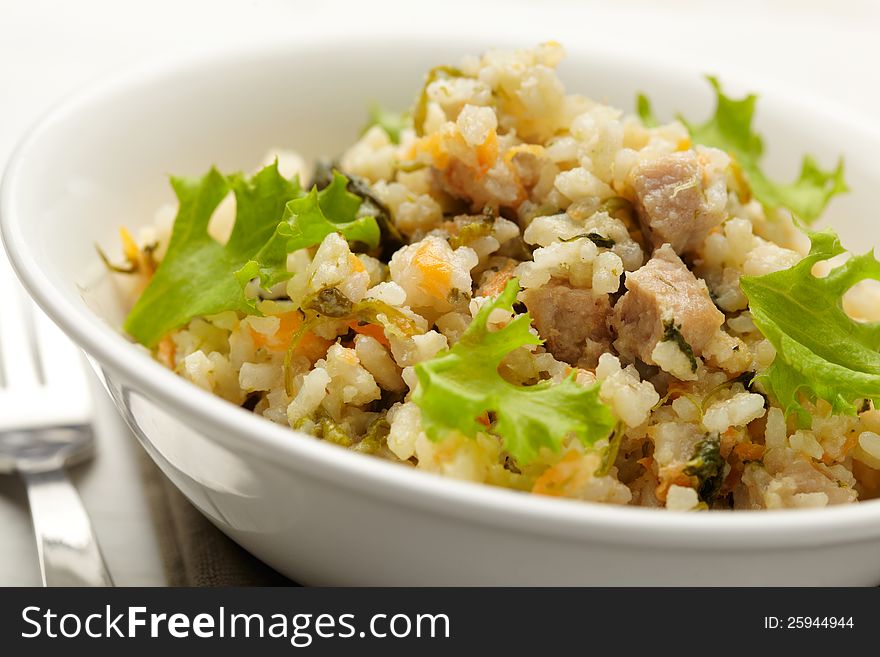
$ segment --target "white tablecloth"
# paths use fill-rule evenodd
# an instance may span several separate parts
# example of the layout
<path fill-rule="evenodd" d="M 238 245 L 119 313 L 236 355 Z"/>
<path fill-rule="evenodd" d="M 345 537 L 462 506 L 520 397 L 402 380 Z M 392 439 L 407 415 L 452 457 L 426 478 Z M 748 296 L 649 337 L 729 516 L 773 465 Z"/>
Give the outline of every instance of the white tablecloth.
<path fill-rule="evenodd" d="M 221 48 L 230 43 L 315 31 L 356 28 L 368 33 L 373 25 L 399 24 L 402 32 L 411 21 L 428 22 L 442 34 L 443 25 L 473 20 L 486 27 L 486 46 L 492 45 L 493 34 L 504 35 L 505 25 L 523 22 L 534 26 L 536 40 L 590 39 L 595 34 L 619 34 L 619 38 L 666 53 L 694 58 L 706 70 L 723 74 L 725 69 L 752 72 L 767 81 L 777 80 L 874 115 L 880 99 L 877 70 L 880 59 L 880 4 L 866 0 L 801 0 L 696 2 L 691 0 L 592 2 L 582 0 L 481 2 L 444 0 L 436 3 L 371 1 L 326 3 L 273 0 L 157 0 L 136 3 L 113 0 L 77 0 L 73 2 L 0 0 L 0 169 L 23 131 L 56 99 L 94 79 L 158 55 L 164 56 Z M 163 585 L 162 571 L 134 458 L 138 447 L 96 386 L 98 396 L 98 459 L 74 473 L 116 581 L 124 585 Z M 0 476 L 0 585 L 36 585 L 40 581 L 24 494 L 16 479 Z"/>

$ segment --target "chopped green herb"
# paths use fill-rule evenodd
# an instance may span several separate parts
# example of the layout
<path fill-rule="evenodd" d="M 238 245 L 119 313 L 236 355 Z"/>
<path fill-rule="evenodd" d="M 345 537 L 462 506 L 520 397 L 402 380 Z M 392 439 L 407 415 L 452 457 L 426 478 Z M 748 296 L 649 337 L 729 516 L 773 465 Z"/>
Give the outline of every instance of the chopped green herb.
<path fill-rule="evenodd" d="M 353 306 L 352 301 L 346 297 L 337 287 L 326 287 L 311 295 L 304 299 L 301 305 L 301 310 L 312 310 L 321 315 L 334 318 L 340 318 L 351 314 Z"/>
<path fill-rule="evenodd" d="M 353 304 L 341 291 L 334 287 L 328 287 L 306 297 L 300 305 L 308 321 L 318 315 L 339 319 L 345 319 L 362 323 L 380 325 L 387 333 L 401 337 L 410 337 L 418 332 L 418 327 L 412 318 L 399 309 L 383 301 L 375 299 L 366 299 Z"/>
<path fill-rule="evenodd" d="M 419 332 L 419 328 L 412 318 L 399 309 L 385 302 L 374 299 L 365 299 L 353 305 L 351 319 L 366 323 L 381 325 L 386 334 L 401 337 L 410 337 Z"/>
<path fill-rule="evenodd" d="M 615 217 L 622 212 L 630 213 L 633 209 L 633 204 L 628 200 L 619 196 L 614 196 L 602 202 L 599 207 L 598 211 L 605 212 L 610 216 Z"/>
<path fill-rule="evenodd" d="M 376 454 L 384 448 L 387 444 L 387 437 L 390 432 L 390 424 L 383 414 L 371 422 L 364 437 L 354 445 L 354 450 L 363 453 Z"/>
<path fill-rule="evenodd" d="M 439 79 L 446 79 L 459 77 L 463 77 L 464 73 L 458 68 L 447 66 L 438 66 L 433 68 L 428 72 L 413 113 L 413 126 L 418 136 L 424 136 L 424 123 L 427 117 L 428 100 L 427 91 L 430 84 Z"/>
<path fill-rule="evenodd" d="M 700 405 L 701 412 L 705 410 L 711 400 L 719 393 L 724 390 L 729 388 L 738 382 L 747 390 L 752 391 L 751 385 L 757 373 L 751 371 L 747 371 L 729 380 L 719 384 L 713 388 L 704 396 Z"/>
<path fill-rule="evenodd" d="M 756 375 L 755 371 L 747 371 L 742 373 L 736 377 L 728 381 L 728 384 L 740 383 L 747 389 L 749 389 Z"/>
<path fill-rule="evenodd" d="M 137 261 L 128 259 L 125 265 L 119 265 L 112 263 L 108 257 L 98 244 L 95 244 L 95 248 L 102 262 L 107 270 L 114 273 L 123 274 L 132 274 L 137 272 L 139 267 Z"/>
<path fill-rule="evenodd" d="M 450 236 L 449 243 L 451 248 L 456 249 L 471 242 L 476 239 L 491 235 L 493 230 L 494 222 L 493 218 L 487 215 L 479 217 L 472 221 L 461 226 L 457 234 Z"/>
<path fill-rule="evenodd" d="M 697 491 L 701 501 L 711 506 L 719 494 L 723 482 L 725 462 L 720 453 L 720 437 L 716 434 L 712 434 L 696 444 L 692 457 L 687 463 L 684 469 L 684 474 L 696 477 L 698 481 Z"/>
<path fill-rule="evenodd" d="M 601 463 L 595 472 L 593 476 L 600 477 L 608 475 L 616 460 L 623 437 L 625 426 L 624 422 L 617 422 L 609 439 L 609 443 L 603 454 Z"/>
<path fill-rule="evenodd" d="M 588 233 L 580 234 L 567 238 L 560 238 L 560 242 L 570 242 L 582 239 L 588 239 L 594 243 L 597 247 L 604 248 L 612 248 L 615 244 L 614 240 L 603 236 L 594 232 L 590 232 Z"/>
<path fill-rule="evenodd" d="M 366 132 L 370 127 L 377 126 L 384 130 L 393 144 L 399 144 L 401 131 L 410 126 L 411 116 L 406 112 L 394 112 L 386 110 L 378 105 L 372 105 L 369 110 L 369 121 L 361 133 Z"/>
<path fill-rule="evenodd" d="M 637 113 L 645 127 L 650 128 L 657 127 L 659 123 L 653 111 L 652 104 L 645 94 L 639 93 L 637 96 L 636 106 L 637 104 Z"/>
<path fill-rule="evenodd" d="M 680 328 L 676 326 L 674 320 L 664 321 L 664 332 L 662 341 L 673 341 L 679 349 L 689 360 L 692 372 L 696 372 L 697 368 L 697 362 L 692 347 L 684 338 L 680 331 Z"/>
<path fill-rule="evenodd" d="M 320 432 L 320 436 L 323 440 L 345 447 L 350 447 L 353 441 L 350 435 L 337 423 L 323 413 L 318 421 L 318 428 Z"/>

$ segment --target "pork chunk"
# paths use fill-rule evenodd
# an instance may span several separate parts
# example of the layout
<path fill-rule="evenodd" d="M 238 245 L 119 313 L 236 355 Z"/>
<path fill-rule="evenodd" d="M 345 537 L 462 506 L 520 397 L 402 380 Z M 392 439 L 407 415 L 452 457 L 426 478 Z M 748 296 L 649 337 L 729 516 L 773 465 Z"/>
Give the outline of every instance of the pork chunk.
<path fill-rule="evenodd" d="M 724 315 L 714 306 L 705 283 L 694 276 L 669 245 L 665 244 L 655 251 L 648 263 L 639 269 L 626 275 L 625 284 L 627 291 L 615 305 L 611 325 L 617 337 L 614 345 L 620 354 L 629 359 L 639 358 L 649 364 L 655 364 L 651 356 L 657 343 L 663 339 L 670 321 L 696 356 L 700 356 L 703 350 L 724 322 Z"/>
<path fill-rule="evenodd" d="M 563 282 L 552 280 L 548 284 L 538 288 L 527 289 L 523 294 L 523 300 L 534 321 L 535 328 L 545 341 L 545 346 L 554 357 L 570 364 L 592 369 L 597 365 L 599 356 L 610 349 L 610 334 L 606 323 L 611 310 L 607 294 L 594 296 L 592 290 L 575 288 Z"/>
<path fill-rule="evenodd" d="M 630 174 L 629 181 L 636 195 L 636 207 L 643 230 L 655 248 L 668 242 L 676 253 L 682 254 L 698 248 L 711 230 L 726 218 L 727 191 L 725 171 L 728 157 L 715 149 L 701 149 L 669 154 L 636 166 Z"/>

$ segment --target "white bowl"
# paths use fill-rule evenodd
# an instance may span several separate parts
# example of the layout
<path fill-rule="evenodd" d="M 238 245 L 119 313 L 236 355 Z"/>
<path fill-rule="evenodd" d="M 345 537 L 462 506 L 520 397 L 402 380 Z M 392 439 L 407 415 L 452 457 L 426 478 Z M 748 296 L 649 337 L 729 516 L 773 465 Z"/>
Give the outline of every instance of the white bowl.
<path fill-rule="evenodd" d="M 196 388 L 153 361 L 117 331 L 122 312 L 108 285 L 96 281 L 95 241 L 112 248 L 118 226 L 150 223 L 155 208 L 172 198 L 165 173 L 199 175 L 213 163 L 226 170 L 251 169 L 270 146 L 293 147 L 308 156 L 337 153 L 358 134 L 369 101 L 402 108 L 410 102 L 426 68 L 498 44 L 485 36 L 451 40 L 428 35 L 407 41 L 387 34 L 341 42 L 318 38 L 209 57 L 133 73 L 75 97 L 54 110 L 26 137 L 8 168 L 2 187 L 2 231 L 15 268 L 38 303 L 89 355 L 114 400 L 153 459 L 193 503 L 224 532 L 268 564 L 302 583 L 342 585 L 523 584 L 565 585 L 724 584 L 876 584 L 880 579 L 880 501 L 820 510 L 723 513 L 680 513 L 558 500 L 445 479 L 344 450 L 271 423 Z M 844 241 L 876 239 L 874 190 L 880 188 L 880 133 L 838 109 L 748 80 L 745 86 L 725 75 L 728 88 L 761 90 L 759 125 L 767 136 L 770 172 L 793 175 L 802 152 L 811 150 L 826 165 L 844 152 L 853 193 L 831 205 Z M 561 74 L 570 89 L 631 109 L 636 90 L 649 91 L 664 117 L 677 108 L 698 119 L 710 112 L 710 92 L 698 69 L 572 42 Z"/>

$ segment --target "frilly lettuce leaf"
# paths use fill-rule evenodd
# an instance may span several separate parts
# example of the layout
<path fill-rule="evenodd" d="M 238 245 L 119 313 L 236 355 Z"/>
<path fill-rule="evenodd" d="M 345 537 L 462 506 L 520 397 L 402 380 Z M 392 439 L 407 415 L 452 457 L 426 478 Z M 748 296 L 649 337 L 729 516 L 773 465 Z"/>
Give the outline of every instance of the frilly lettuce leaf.
<path fill-rule="evenodd" d="M 225 176 L 214 167 L 200 179 L 172 177 L 171 183 L 180 204 L 167 251 L 149 284 L 126 319 L 125 330 L 140 343 L 152 347 L 169 331 L 182 325 L 195 317 L 230 310 L 254 312 L 253 301 L 246 298 L 243 287 L 234 275 L 272 235 L 288 201 L 300 194 L 299 181 L 285 179 L 273 163 L 249 179 L 239 175 Z M 237 208 L 236 219 L 230 238 L 224 246 L 208 235 L 208 224 L 213 212 L 231 189 L 235 193 Z"/>
<path fill-rule="evenodd" d="M 372 105 L 369 109 L 369 119 L 367 124 L 363 130 L 364 133 L 370 128 L 374 126 L 378 126 L 384 130 L 393 144 L 399 144 L 402 131 L 411 125 L 413 119 L 408 112 L 395 112 L 387 110 L 378 105 Z"/>
<path fill-rule="evenodd" d="M 172 177 L 171 183 L 180 204 L 166 255 L 126 320 L 124 328 L 135 340 L 151 348 L 167 333 L 196 317 L 231 310 L 258 315 L 255 301 L 245 294 L 245 287 L 252 278 L 259 277 L 263 283 L 284 280 L 286 256 L 290 251 L 319 243 L 330 232 L 341 232 L 347 237 L 374 245 L 378 242 L 379 228 L 371 217 L 354 219 L 362 201 L 345 190 L 347 180 L 338 174 L 328 189 L 303 195 L 298 179 L 284 179 L 274 162 L 249 178 L 240 174 L 225 176 L 213 168 L 201 178 Z M 208 234 L 208 225 L 213 213 L 231 189 L 236 198 L 236 218 L 227 244 L 220 244 Z"/>
<path fill-rule="evenodd" d="M 718 80 L 710 75 L 708 79 L 716 94 L 717 103 L 714 116 L 706 122 L 700 125 L 688 121 L 682 117 L 678 117 L 688 129 L 694 142 L 723 150 L 730 154 L 742 171 L 755 197 L 768 209 L 786 208 L 808 225 L 817 219 L 833 196 L 849 191 L 844 179 L 844 165 L 841 157 L 834 169 L 826 171 L 820 168 L 812 156 L 806 155 L 803 159 L 800 175 L 794 182 L 786 184 L 772 181 L 761 169 L 760 162 L 763 152 L 763 143 L 761 137 L 753 131 L 752 124 L 757 97 L 751 93 L 738 101 L 724 95 Z M 646 96 L 640 95 L 637 100 L 638 114 L 649 128 L 657 123 Z"/>
<path fill-rule="evenodd" d="M 496 299 L 483 305 L 471 324 L 454 346 L 431 359 L 415 366 L 419 384 L 413 395 L 413 400 L 421 410 L 423 425 L 430 439 L 438 440 L 454 430 L 473 438 L 479 432 L 491 432 L 501 437 L 506 451 L 520 464 L 533 460 L 542 446 L 558 452 L 566 437 L 572 435 L 588 446 L 609 435 L 615 421 L 608 407 L 599 400 L 598 384 L 588 387 L 575 383 L 573 375 L 559 383 L 543 382 L 530 386 L 513 385 L 498 374 L 498 366 L 507 354 L 521 346 L 540 344 L 542 340 L 529 331 L 531 319 L 528 314 L 519 315 L 504 327 L 494 332 L 487 329 L 487 321 L 492 311 L 498 308 L 511 312 L 519 289 L 519 282 L 513 278 Z M 491 422 L 489 428 L 482 422 L 488 418 Z"/>
<path fill-rule="evenodd" d="M 645 94 L 638 93 L 636 103 L 637 113 L 644 126 L 648 128 L 658 127 L 659 122 L 654 113 L 651 102 Z"/>
<path fill-rule="evenodd" d="M 755 324 L 777 350 L 773 364 L 757 378 L 788 414 L 796 413 L 802 426 L 811 420 L 799 399 L 802 394 L 811 400 L 822 399 L 830 403 L 835 414 L 852 414 L 856 412 L 855 402 L 867 398 L 880 403 L 880 324 L 855 321 L 846 314 L 842 305 L 842 296 L 855 284 L 864 279 L 880 280 L 880 264 L 871 252 L 856 256 L 832 270 L 827 277 L 819 278 L 811 274 L 814 264 L 845 252 L 836 234 L 830 230 L 810 233 L 811 249 L 807 256 L 791 268 L 762 276 L 741 278 L 741 286 L 747 296 Z"/>
<path fill-rule="evenodd" d="M 372 248 L 379 244 L 380 232 L 375 216 L 356 217 L 362 202 L 360 197 L 347 191 L 348 178 L 335 171 L 332 182 L 320 192 L 314 188 L 305 196 L 292 200 L 286 204 L 281 222 L 276 225 L 275 232 L 249 262 L 235 273 L 242 286 L 258 276 L 263 288 L 267 289 L 291 276 L 286 267 L 287 255 L 297 250 L 318 244 L 329 234 L 338 232 L 350 241 L 363 243 Z"/>

